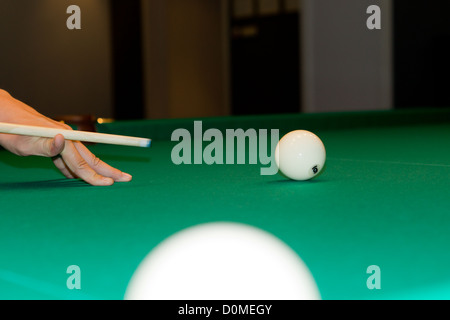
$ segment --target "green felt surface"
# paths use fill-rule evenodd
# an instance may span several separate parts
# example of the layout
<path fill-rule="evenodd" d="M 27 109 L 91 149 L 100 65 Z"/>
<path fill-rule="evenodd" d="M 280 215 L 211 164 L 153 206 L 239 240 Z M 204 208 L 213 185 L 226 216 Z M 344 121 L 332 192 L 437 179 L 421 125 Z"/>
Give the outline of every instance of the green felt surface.
<path fill-rule="evenodd" d="M 80 181 L 63 179 L 48 159 L 36 157 L 21 158 L 0 150 L 0 299 L 122 299 L 131 276 L 145 255 L 164 239 L 185 228 L 206 222 L 227 221 L 246 223 L 273 233 L 296 251 L 313 273 L 323 299 L 395 299 L 450 298 L 450 196 L 450 126 L 447 113 L 428 112 L 428 120 L 407 122 L 383 121 L 398 113 L 385 113 L 378 125 L 373 119 L 381 114 L 364 113 L 359 115 L 368 122 L 357 125 L 326 126 L 328 116 L 298 116 L 298 124 L 310 117 L 317 117 L 317 132 L 327 148 L 327 168 L 317 179 L 307 182 L 288 181 L 279 175 L 260 176 L 261 165 L 173 165 L 170 152 L 176 143 L 168 140 L 169 134 L 175 125 L 165 120 L 164 131 L 149 149 L 101 145 L 90 146 L 91 150 L 103 160 L 133 175 L 133 181 L 105 188 L 89 186 Z M 103 131 L 113 131 L 114 127 L 154 138 L 154 121 L 143 121 L 134 127 L 131 123 L 109 124 Z M 77 264 L 81 269 L 81 290 L 68 290 L 66 268 Z M 377 264 L 381 269 L 381 290 L 368 290 L 366 268 Z M 284 117 L 287 126 L 282 126 L 284 116 L 276 116 L 277 121 L 266 127 L 266 118 L 261 118 L 260 127 L 290 130 L 295 124 L 290 117 Z M 212 120 L 224 128 L 257 124 L 258 116 L 246 124 L 241 122 L 234 123 L 232 117 Z M 193 126 L 190 120 L 174 120 L 178 127 Z M 357 116 L 342 114 L 342 118 Z"/>

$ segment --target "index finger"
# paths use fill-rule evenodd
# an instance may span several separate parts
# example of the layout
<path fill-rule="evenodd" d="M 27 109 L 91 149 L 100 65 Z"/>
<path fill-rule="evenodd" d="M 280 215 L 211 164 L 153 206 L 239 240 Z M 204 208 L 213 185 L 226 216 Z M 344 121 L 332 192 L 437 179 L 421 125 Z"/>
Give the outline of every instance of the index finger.
<path fill-rule="evenodd" d="M 85 146 L 80 142 L 74 142 L 75 147 L 83 158 L 84 158 L 90 167 L 98 173 L 104 176 L 109 177 L 113 179 L 118 182 L 127 182 L 131 180 L 132 176 L 117 169 L 109 165 L 101 160 L 97 157 Z"/>

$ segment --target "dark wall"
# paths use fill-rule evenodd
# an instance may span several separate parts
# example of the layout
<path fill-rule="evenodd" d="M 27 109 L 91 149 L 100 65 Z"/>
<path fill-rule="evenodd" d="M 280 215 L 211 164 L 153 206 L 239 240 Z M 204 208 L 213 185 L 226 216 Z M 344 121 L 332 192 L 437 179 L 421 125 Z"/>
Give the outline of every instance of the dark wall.
<path fill-rule="evenodd" d="M 230 27 L 231 43 L 231 93 L 232 114 L 238 115 L 249 114 L 284 113 L 300 112 L 300 48 L 299 13 L 285 13 L 281 10 L 280 13 L 268 16 L 255 16 L 244 19 L 231 19 Z"/>
<path fill-rule="evenodd" d="M 425 1 L 409 0 L 407 1 L 394 1 L 394 86 L 395 98 L 394 105 L 398 108 L 423 107 L 450 107 L 450 82 L 449 78 L 450 72 L 450 0 L 437 0 Z"/>
<path fill-rule="evenodd" d="M 142 56 L 141 12 L 141 4 L 139 0 L 130 0 L 126 1 L 118 0 L 111 0 L 111 26 L 113 54 L 113 79 L 114 117 L 121 120 L 128 119 L 139 119 L 144 117 L 143 71 Z"/>

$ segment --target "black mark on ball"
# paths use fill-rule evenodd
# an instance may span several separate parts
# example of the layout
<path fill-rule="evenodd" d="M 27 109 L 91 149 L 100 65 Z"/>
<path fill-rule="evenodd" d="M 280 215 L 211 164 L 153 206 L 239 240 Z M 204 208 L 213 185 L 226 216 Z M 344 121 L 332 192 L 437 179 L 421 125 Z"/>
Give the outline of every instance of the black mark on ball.
<path fill-rule="evenodd" d="M 318 173 L 318 167 L 316 166 L 315 165 L 312 169 L 313 173 L 316 174 Z"/>

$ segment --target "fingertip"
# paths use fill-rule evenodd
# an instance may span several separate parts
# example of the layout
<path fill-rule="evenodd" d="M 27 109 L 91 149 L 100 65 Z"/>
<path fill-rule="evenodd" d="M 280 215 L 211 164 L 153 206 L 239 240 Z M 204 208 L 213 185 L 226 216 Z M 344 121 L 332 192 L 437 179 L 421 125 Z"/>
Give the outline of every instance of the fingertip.
<path fill-rule="evenodd" d="M 99 175 L 97 175 L 92 179 L 86 179 L 85 181 L 94 186 L 110 186 L 114 184 L 116 182 L 112 178 Z"/>
<path fill-rule="evenodd" d="M 118 180 L 115 181 L 119 182 L 128 182 L 132 180 L 132 176 L 130 174 L 122 172 L 122 173 Z"/>
<path fill-rule="evenodd" d="M 89 182 L 87 181 L 90 185 L 100 187 L 106 186 L 110 186 L 114 184 L 114 180 L 110 178 L 104 178 Z"/>
<path fill-rule="evenodd" d="M 106 177 L 105 177 L 103 178 L 102 179 L 102 185 L 107 186 L 113 185 L 115 181 L 114 180 L 114 179 Z"/>
<path fill-rule="evenodd" d="M 59 134 L 52 139 L 52 148 L 51 152 L 53 155 L 57 155 L 61 153 L 64 149 L 65 143 L 65 139 L 63 135 Z"/>

